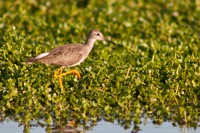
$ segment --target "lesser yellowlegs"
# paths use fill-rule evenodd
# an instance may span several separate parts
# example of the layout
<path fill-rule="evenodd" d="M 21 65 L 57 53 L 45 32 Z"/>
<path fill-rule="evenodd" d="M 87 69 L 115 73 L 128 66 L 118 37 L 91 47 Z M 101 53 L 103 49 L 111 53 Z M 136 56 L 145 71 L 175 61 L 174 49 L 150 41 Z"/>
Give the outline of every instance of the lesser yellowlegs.
<path fill-rule="evenodd" d="M 55 78 L 59 78 L 59 83 L 61 88 L 63 88 L 62 81 L 62 76 L 72 73 L 76 74 L 78 77 L 79 78 L 81 77 L 79 72 L 77 70 L 73 70 L 63 73 L 62 72 L 63 68 L 68 67 L 75 66 L 79 64 L 84 61 L 90 52 L 96 40 L 104 40 L 115 44 L 115 43 L 104 38 L 104 37 L 100 31 L 96 30 L 91 30 L 88 35 L 85 44 L 68 44 L 61 46 L 58 47 L 48 52 L 43 53 L 35 57 L 31 58 L 27 60 L 27 63 L 40 62 L 46 64 L 50 64 L 62 66 L 57 70 L 54 75 Z"/>

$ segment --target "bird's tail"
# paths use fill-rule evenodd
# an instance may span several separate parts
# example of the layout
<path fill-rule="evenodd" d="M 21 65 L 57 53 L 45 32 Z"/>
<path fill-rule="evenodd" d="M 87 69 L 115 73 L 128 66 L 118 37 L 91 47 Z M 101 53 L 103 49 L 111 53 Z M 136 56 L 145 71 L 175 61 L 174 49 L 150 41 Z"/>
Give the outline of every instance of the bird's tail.
<path fill-rule="evenodd" d="M 31 64 L 35 62 L 37 62 L 37 60 L 36 59 L 32 57 L 32 58 L 27 59 L 26 62 L 27 64 Z"/>

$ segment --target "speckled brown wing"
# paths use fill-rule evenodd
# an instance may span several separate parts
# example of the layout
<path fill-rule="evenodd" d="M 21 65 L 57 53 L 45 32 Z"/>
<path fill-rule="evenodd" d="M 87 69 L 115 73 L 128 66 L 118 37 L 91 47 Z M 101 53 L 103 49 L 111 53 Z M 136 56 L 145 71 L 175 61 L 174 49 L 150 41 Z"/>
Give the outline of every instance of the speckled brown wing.
<path fill-rule="evenodd" d="M 64 66 L 73 66 L 73 65 L 78 63 L 83 57 L 84 55 L 82 53 L 82 48 L 85 46 L 81 44 L 76 44 L 78 45 L 64 45 L 56 48 L 51 51 L 50 51 L 48 55 L 41 58 L 37 59 L 37 62 L 41 62 L 46 64 L 50 64 Z"/>

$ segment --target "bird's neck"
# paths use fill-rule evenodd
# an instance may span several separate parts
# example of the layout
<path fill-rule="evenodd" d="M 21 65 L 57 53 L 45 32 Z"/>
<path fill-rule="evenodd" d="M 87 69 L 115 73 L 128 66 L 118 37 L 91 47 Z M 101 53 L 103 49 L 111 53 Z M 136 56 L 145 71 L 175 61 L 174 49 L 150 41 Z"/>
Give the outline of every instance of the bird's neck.
<path fill-rule="evenodd" d="M 90 38 L 87 38 L 86 43 L 85 41 L 85 45 L 89 46 L 93 46 L 95 41 L 97 40 L 93 38 L 88 37 Z"/>
<path fill-rule="evenodd" d="M 94 43 L 96 40 L 97 39 L 91 38 L 90 37 L 88 38 L 87 39 L 85 43 L 85 45 L 86 47 L 84 48 L 87 48 L 89 52 L 90 52 L 93 47 Z"/>
<path fill-rule="evenodd" d="M 84 47 L 86 50 L 86 54 L 87 52 L 86 56 L 89 54 L 93 47 L 94 43 L 96 40 L 96 39 L 91 38 L 87 38 L 87 39 L 84 45 L 86 46 Z"/>

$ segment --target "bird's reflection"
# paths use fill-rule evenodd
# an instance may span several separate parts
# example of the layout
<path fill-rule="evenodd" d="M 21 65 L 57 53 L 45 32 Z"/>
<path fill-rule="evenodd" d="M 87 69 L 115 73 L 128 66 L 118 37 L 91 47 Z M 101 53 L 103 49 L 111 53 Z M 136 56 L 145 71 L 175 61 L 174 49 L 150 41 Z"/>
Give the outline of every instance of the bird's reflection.
<path fill-rule="evenodd" d="M 65 127 L 58 126 L 58 125 L 51 128 L 52 133 L 85 133 L 84 129 L 83 128 L 81 129 L 80 127 L 76 127 L 73 125 L 75 125 L 74 121 L 69 122 Z"/>

